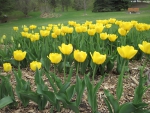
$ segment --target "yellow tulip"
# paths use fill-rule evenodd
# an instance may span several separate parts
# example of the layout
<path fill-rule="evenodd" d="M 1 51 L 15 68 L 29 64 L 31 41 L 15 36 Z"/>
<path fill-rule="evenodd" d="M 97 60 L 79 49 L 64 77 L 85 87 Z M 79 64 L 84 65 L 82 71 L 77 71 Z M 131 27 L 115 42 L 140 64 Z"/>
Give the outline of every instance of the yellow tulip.
<path fill-rule="evenodd" d="M 13 52 L 14 59 L 18 61 L 22 61 L 26 56 L 26 51 L 22 52 L 21 50 L 17 50 Z"/>
<path fill-rule="evenodd" d="M 81 33 L 82 31 L 82 27 L 81 26 L 77 26 L 76 28 L 75 26 L 75 30 L 77 33 Z"/>
<path fill-rule="evenodd" d="M 119 28 L 118 31 L 121 36 L 126 36 L 127 35 L 127 31 L 125 29 L 121 28 Z"/>
<path fill-rule="evenodd" d="M 94 36 L 96 32 L 96 30 L 94 29 L 88 29 L 88 33 L 90 36 Z"/>
<path fill-rule="evenodd" d="M 101 33 L 103 31 L 104 27 L 102 24 L 100 25 L 96 25 L 95 29 L 97 33 Z"/>
<path fill-rule="evenodd" d="M 78 62 L 84 62 L 87 56 L 87 53 L 82 51 L 76 50 L 74 52 L 74 59 Z"/>
<path fill-rule="evenodd" d="M 90 52 L 90 54 L 92 58 L 92 60 L 94 63 L 99 65 L 104 63 L 106 59 L 106 55 L 107 54 L 103 55 L 96 51 L 94 51 L 93 56 Z"/>
<path fill-rule="evenodd" d="M 114 18 L 110 18 L 109 21 L 109 23 L 113 23 L 112 24 L 116 22 L 116 19 Z"/>
<path fill-rule="evenodd" d="M 119 37 L 115 34 L 110 34 L 109 33 L 108 38 L 111 42 L 113 42 Z"/>
<path fill-rule="evenodd" d="M 13 27 L 14 32 L 15 31 L 18 31 L 18 27 Z"/>
<path fill-rule="evenodd" d="M 8 72 L 12 70 L 12 67 L 10 63 L 3 63 L 3 70 L 6 72 Z"/>
<path fill-rule="evenodd" d="M 106 24 L 105 27 L 107 28 L 109 28 L 113 25 L 111 24 Z"/>
<path fill-rule="evenodd" d="M 108 36 L 107 33 L 100 33 L 100 37 L 102 40 L 106 40 Z"/>
<path fill-rule="evenodd" d="M 57 38 L 57 34 L 55 33 L 51 33 L 52 38 Z"/>
<path fill-rule="evenodd" d="M 126 46 L 117 47 L 117 50 L 119 54 L 121 57 L 126 59 L 130 59 L 134 57 L 138 51 L 139 50 L 135 50 L 133 46 L 126 45 Z"/>
<path fill-rule="evenodd" d="M 40 38 L 39 34 L 37 33 L 33 34 L 30 35 L 30 40 L 33 42 L 39 40 Z"/>
<path fill-rule="evenodd" d="M 58 46 L 59 50 L 64 54 L 67 55 L 71 54 L 72 50 L 73 52 L 73 48 L 72 44 L 68 44 L 68 45 L 64 43 L 63 42 L 61 46 Z"/>
<path fill-rule="evenodd" d="M 143 41 L 142 44 L 138 44 L 139 47 L 144 53 L 149 54 L 150 54 L 150 43 L 146 41 Z"/>
<path fill-rule="evenodd" d="M 46 37 L 49 36 L 50 32 L 51 31 L 45 30 L 40 30 L 40 34 L 42 37 Z"/>
<path fill-rule="evenodd" d="M 6 35 L 4 35 L 3 34 L 2 39 L 6 39 Z"/>
<path fill-rule="evenodd" d="M 59 63 L 62 59 L 62 55 L 58 53 L 50 53 L 49 56 L 47 56 L 51 62 L 55 64 Z"/>
<path fill-rule="evenodd" d="M 23 32 L 28 32 L 29 30 L 30 29 L 26 27 L 22 29 L 25 31 Z"/>
<path fill-rule="evenodd" d="M 37 26 L 35 25 L 30 25 L 29 27 L 31 30 L 36 29 Z"/>
<path fill-rule="evenodd" d="M 30 63 L 30 69 L 34 71 L 36 71 L 36 69 L 41 69 L 42 63 L 40 62 L 34 61 Z"/>

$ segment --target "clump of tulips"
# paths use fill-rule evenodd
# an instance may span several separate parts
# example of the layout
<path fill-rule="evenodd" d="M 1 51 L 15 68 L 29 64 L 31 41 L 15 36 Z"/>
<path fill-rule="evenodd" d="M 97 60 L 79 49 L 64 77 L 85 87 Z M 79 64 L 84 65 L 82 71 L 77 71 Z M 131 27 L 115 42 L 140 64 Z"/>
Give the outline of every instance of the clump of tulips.
<path fill-rule="evenodd" d="M 53 106 L 49 109 L 52 111 L 61 111 L 62 108 L 68 108 L 73 110 L 74 112 L 79 113 L 79 107 L 83 96 L 83 92 L 87 89 L 87 93 L 88 97 L 87 100 L 90 106 L 93 113 L 98 113 L 97 97 L 97 93 L 104 79 L 105 75 L 110 73 L 115 66 L 115 62 L 117 62 L 116 69 L 117 74 L 118 72 L 118 80 L 116 92 L 116 98 L 107 90 L 104 89 L 104 93 L 106 97 L 104 99 L 110 113 L 117 113 L 138 112 L 138 110 L 142 112 L 149 112 L 143 107 L 147 107 L 147 104 L 142 101 L 142 97 L 144 93 L 148 88 L 144 89 L 145 87 L 144 85 L 146 78 L 143 77 L 143 71 L 146 65 L 144 62 L 144 66 L 141 69 L 139 84 L 136 89 L 133 101 L 125 104 L 119 105 L 119 101 L 122 95 L 123 89 L 123 78 L 125 72 L 129 71 L 128 64 L 129 60 L 133 60 L 142 58 L 143 52 L 146 57 L 145 63 L 149 58 L 150 50 L 150 44 L 148 34 L 150 30 L 150 24 L 140 23 L 136 21 L 131 21 L 129 22 L 118 20 L 114 18 L 111 18 L 107 20 L 96 20 L 96 22 L 86 21 L 85 23 L 81 24 L 74 21 L 69 21 L 67 25 L 59 24 L 57 25 L 49 24 L 46 26 L 39 27 L 35 25 L 26 26 L 22 26 L 22 28 L 18 28 L 17 26 L 13 27 L 14 32 L 10 41 L 12 43 L 11 47 L 8 46 L 5 34 L 1 39 L 1 44 L 5 46 L 0 50 L 0 65 L 2 65 L 5 72 L 8 73 L 8 76 L 4 77 L 0 75 L 2 81 L 0 84 L 2 95 L 0 95 L 0 98 L 3 104 L 0 104 L 0 108 L 1 108 L 9 104 L 10 105 L 17 106 L 17 102 L 15 100 L 13 91 L 11 85 L 9 81 L 10 78 L 9 71 L 13 71 L 16 81 L 16 93 L 22 104 L 25 108 L 29 103 L 29 101 L 34 101 L 38 106 L 38 110 L 43 110 L 48 102 Z M 33 91 L 30 85 L 30 81 L 25 81 L 22 77 L 21 68 L 28 68 L 35 73 L 34 80 L 35 78 L 36 91 Z M 47 77 L 52 89 L 47 86 L 42 79 L 43 75 Z M 71 77 L 75 71 L 76 80 L 74 84 L 71 83 Z M 95 84 L 95 75 L 101 75 L 101 78 L 97 84 Z M 62 80 L 56 75 L 63 72 L 64 78 Z M 80 75 L 83 76 L 83 79 L 80 78 Z M 76 97 L 75 101 L 72 100 Z M 11 91 L 7 90 L 11 88 Z M 16 71 L 15 69 L 19 69 Z M 90 79 L 92 76 L 92 80 Z"/>

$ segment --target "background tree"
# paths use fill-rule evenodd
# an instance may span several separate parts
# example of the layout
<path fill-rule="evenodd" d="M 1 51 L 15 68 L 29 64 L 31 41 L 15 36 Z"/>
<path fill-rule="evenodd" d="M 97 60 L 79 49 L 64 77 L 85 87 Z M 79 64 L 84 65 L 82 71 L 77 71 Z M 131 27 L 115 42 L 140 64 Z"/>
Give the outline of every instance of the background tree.
<path fill-rule="evenodd" d="M 130 0 L 95 0 L 94 4 L 93 5 L 93 10 L 91 11 L 96 12 L 100 12 L 115 11 L 120 11 L 128 8 L 130 3 Z"/>
<path fill-rule="evenodd" d="M 6 12 L 8 12 L 12 10 L 13 8 L 14 10 L 13 6 L 14 8 L 14 0 L 0 0 L 0 16 L 1 16 Z"/>
<path fill-rule="evenodd" d="M 16 6 L 18 10 L 22 11 L 26 18 L 28 15 L 28 14 L 31 10 L 31 1 L 29 0 L 16 0 Z"/>

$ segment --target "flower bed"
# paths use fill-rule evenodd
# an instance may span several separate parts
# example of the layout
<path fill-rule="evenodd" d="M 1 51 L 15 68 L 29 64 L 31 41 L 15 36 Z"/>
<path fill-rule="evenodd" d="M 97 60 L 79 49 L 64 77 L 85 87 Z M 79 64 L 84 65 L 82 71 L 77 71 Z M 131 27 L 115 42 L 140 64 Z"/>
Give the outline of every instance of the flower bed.
<path fill-rule="evenodd" d="M 60 111 L 64 108 L 68 108 L 77 113 L 80 111 L 79 109 L 85 95 L 87 95 L 86 99 L 90 108 L 93 113 L 96 113 L 100 110 L 98 106 L 97 97 L 101 84 L 105 83 L 104 78 L 114 70 L 119 75 L 116 87 L 115 86 L 116 93 L 112 95 L 106 87 L 103 87 L 104 101 L 109 112 L 113 111 L 118 112 L 125 113 L 129 110 L 128 112 L 136 112 L 138 111 L 149 112 L 148 110 L 142 109 L 148 106 L 142 99 L 145 92 L 149 86 L 144 86 L 147 81 L 147 76 L 144 75 L 144 70 L 147 65 L 146 63 L 149 59 L 150 49 L 150 37 L 149 39 L 150 24 L 140 23 L 136 21 L 126 22 L 112 18 L 105 20 L 96 20 L 96 22 L 88 21 L 82 24 L 70 20 L 67 25 L 60 24 L 56 25 L 49 24 L 48 26 L 39 27 L 35 25 L 25 26 L 21 26 L 23 28 L 13 27 L 14 31 L 11 41 L 11 48 L 10 48 L 5 36 L 0 39 L 3 44 L 3 49 L 0 50 L 1 60 L 0 62 L 3 67 L 4 71 L 8 72 L 12 70 L 14 74 L 13 75 L 16 82 L 15 88 L 18 99 L 19 99 L 24 107 L 28 106 L 30 101 L 35 102 L 39 110 L 43 110 L 48 103 L 50 103 L 49 110 L 54 111 Z M 119 103 L 122 96 L 124 87 L 123 80 L 125 73 L 129 73 L 129 61 L 136 60 L 142 61 L 140 60 L 144 58 L 143 65 L 141 65 L 137 88 L 132 92 L 135 92 L 133 99 L 129 102 Z M 14 107 L 17 106 L 17 101 L 15 100 L 13 88 L 9 81 L 11 75 L 3 76 L 1 75 L 1 95 L 2 102 L 9 102 L 1 105 L 3 107 L 9 104 Z M 29 67 L 34 72 L 34 78 L 35 90 L 31 87 L 30 81 L 26 81 L 23 77 L 21 69 Z M 95 85 L 95 79 L 96 75 L 101 75 L 98 80 Z M 44 75 L 50 85 L 49 87 L 43 79 Z M 75 81 L 73 85 L 71 81 L 74 76 Z M 63 73 L 63 78 L 57 74 Z M 13 89 L 10 91 L 7 89 Z M 81 80 L 81 75 L 83 76 Z"/>

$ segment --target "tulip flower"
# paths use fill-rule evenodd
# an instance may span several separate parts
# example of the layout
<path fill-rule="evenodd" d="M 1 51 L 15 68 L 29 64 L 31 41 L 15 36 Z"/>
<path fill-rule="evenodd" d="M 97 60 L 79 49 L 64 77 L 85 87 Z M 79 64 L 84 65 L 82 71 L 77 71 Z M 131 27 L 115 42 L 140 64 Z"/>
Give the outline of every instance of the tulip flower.
<path fill-rule="evenodd" d="M 123 28 L 119 28 L 118 31 L 121 36 L 126 36 L 128 32 Z"/>
<path fill-rule="evenodd" d="M 104 63 L 106 59 L 106 55 L 107 54 L 103 55 L 98 52 L 94 51 L 93 56 L 90 52 L 90 54 L 94 63 L 99 65 Z"/>
<path fill-rule="evenodd" d="M 93 74 L 92 78 L 93 84 L 94 86 L 94 77 L 96 72 L 96 68 L 97 64 L 96 66 L 97 63 L 99 65 L 104 63 L 106 59 L 106 55 L 107 54 L 103 55 L 96 51 L 94 51 L 93 56 L 90 51 L 90 54 L 92 58 L 93 63 L 95 63 L 95 66 L 93 70 Z"/>
<path fill-rule="evenodd" d="M 108 36 L 107 33 L 100 33 L 100 37 L 102 40 L 106 40 Z"/>
<path fill-rule="evenodd" d="M 82 51 L 76 50 L 74 52 L 74 59 L 78 62 L 84 62 L 87 56 L 87 53 Z"/>
<path fill-rule="evenodd" d="M 73 52 L 73 48 L 72 44 L 68 44 L 68 45 L 64 43 L 63 42 L 61 46 L 58 46 L 59 50 L 64 54 L 67 55 L 71 54 L 72 50 Z"/>
<path fill-rule="evenodd" d="M 133 46 L 126 45 L 126 46 L 117 47 L 117 50 L 119 54 L 121 57 L 126 59 L 130 59 L 134 57 L 138 51 L 139 50 L 135 50 Z"/>
<path fill-rule="evenodd" d="M 14 32 L 15 31 L 18 31 L 18 27 L 13 27 Z"/>
<path fill-rule="evenodd" d="M 34 61 L 30 63 L 30 68 L 32 71 L 36 71 L 36 69 L 41 69 L 42 63 L 40 62 Z"/>
<path fill-rule="evenodd" d="M 29 30 L 30 29 L 26 27 L 24 28 L 23 29 L 24 32 L 28 32 Z"/>
<path fill-rule="evenodd" d="M 22 61 L 26 56 L 26 51 L 23 52 L 22 50 L 17 50 L 13 52 L 14 59 L 18 61 Z"/>
<path fill-rule="evenodd" d="M 108 38 L 111 42 L 113 42 L 119 37 L 115 34 L 110 34 L 109 33 Z"/>
<path fill-rule="evenodd" d="M 49 56 L 47 56 L 52 63 L 57 64 L 62 60 L 62 55 L 58 53 L 50 53 Z"/>
<path fill-rule="evenodd" d="M 149 54 L 150 54 L 150 43 L 146 41 L 143 41 L 142 44 L 138 44 L 139 47 L 144 53 Z"/>
<path fill-rule="evenodd" d="M 10 63 L 3 63 L 3 70 L 6 72 L 8 72 L 12 70 L 12 67 Z"/>
<path fill-rule="evenodd" d="M 96 30 L 94 29 L 88 29 L 88 33 L 90 36 L 94 36 L 96 32 Z"/>

